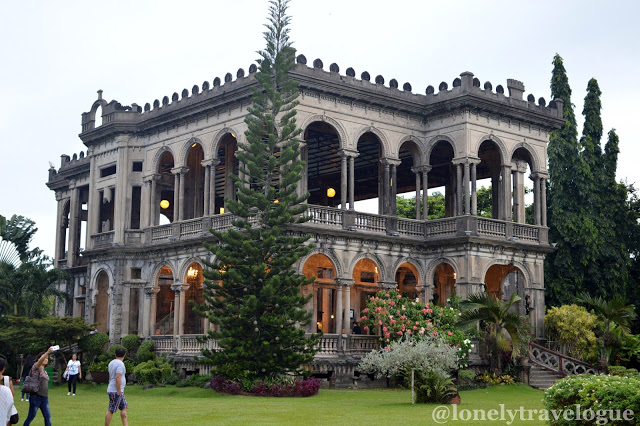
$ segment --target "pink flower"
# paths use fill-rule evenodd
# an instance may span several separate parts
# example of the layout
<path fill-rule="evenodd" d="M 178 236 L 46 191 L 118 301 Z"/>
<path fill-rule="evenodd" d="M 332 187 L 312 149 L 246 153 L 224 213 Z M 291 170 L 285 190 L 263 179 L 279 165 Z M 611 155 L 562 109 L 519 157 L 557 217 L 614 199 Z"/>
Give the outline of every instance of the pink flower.
<path fill-rule="evenodd" d="M 442 317 L 442 313 L 439 313 L 438 316 L 441 317 Z"/>
<path fill-rule="evenodd" d="M 397 334 L 401 336 L 402 334 L 403 336 L 403 332 L 401 331 L 397 331 Z"/>
<path fill-rule="evenodd" d="M 369 330 L 369 327 L 368 326 L 364 326 L 364 330 L 367 331 Z"/>
<path fill-rule="evenodd" d="M 418 327 L 417 326 L 413 326 L 413 329 L 414 331 L 418 329 Z"/>
<path fill-rule="evenodd" d="M 398 299 L 402 297 L 401 296 L 400 294 L 397 294 L 397 297 Z"/>
<path fill-rule="evenodd" d="M 359 319 L 362 321 L 367 320 L 367 316 L 363 316 Z"/>
<path fill-rule="evenodd" d="M 368 308 L 365 308 L 363 311 L 363 312 L 368 313 L 369 309 L 368 311 Z"/>
<path fill-rule="evenodd" d="M 394 301 L 390 301 L 389 303 L 392 307 L 393 305 L 394 307 L 395 303 Z"/>
<path fill-rule="evenodd" d="M 389 352 L 391 350 L 389 346 L 386 346 L 385 349 L 385 351 Z"/>
<path fill-rule="evenodd" d="M 382 326 L 383 324 L 381 320 L 379 320 L 379 325 Z"/>
<path fill-rule="evenodd" d="M 403 314 L 400 318 L 401 320 L 405 320 L 406 318 L 405 314 L 404 316 Z"/>
<path fill-rule="evenodd" d="M 419 332 L 420 335 L 424 335 L 425 331 L 424 327 L 422 327 Z"/>
<path fill-rule="evenodd" d="M 419 322 L 417 321 L 416 320 L 415 325 L 419 325 Z"/>
<path fill-rule="evenodd" d="M 423 314 L 427 314 L 428 310 L 427 309 L 423 309 L 422 312 Z"/>
<path fill-rule="evenodd" d="M 393 319 L 391 319 L 390 322 L 391 325 L 395 324 L 397 321 Z"/>
<path fill-rule="evenodd" d="M 399 316 L 401 313 L 401 312 L 402 311 L 398 310 L 396 311 Z"/>
<path fill-rule="evenodd" d="M 428 309 L 429 308 L 429 304 L 428 303 L 424 306 Z"/>
<path fill-rule="evenodd" d="M 401 307 L 402 310 L 406 310 L 405 305 L 402 305 L 402 309 Z"/>
<path fill-rule="evenodd" d="M 434 335 L 432 336 L 437 336 L 437 332 L 435 329 L 432 334 Z"/>
<path fill-rule="evenodd" d="M 387 333 L 383 336 L 387 339 L 391 338 L 390 337 L 390 333 Z"/>
<path fill-rule="evenodd" d="M 447 334 L 450 336 L 453 336 L 453 333 L 449 331 Z"/>
<path fill-rule="evenodd" d="M 407 330 L 406 333 L 407 335 L 411 335 L 412 333 L 412 331 L 411 330 Z"/>
<path fill-rule="evenodd" d="M 387 327 L 383 327 L 383 331 L 385 334 L 388 330 L 388 328 Z"/>
<path fill-rule="evenodd" d="M 427 309 L 427 313 L 432 314 L 433 312 L 433 310 L 431 309 Z"/>

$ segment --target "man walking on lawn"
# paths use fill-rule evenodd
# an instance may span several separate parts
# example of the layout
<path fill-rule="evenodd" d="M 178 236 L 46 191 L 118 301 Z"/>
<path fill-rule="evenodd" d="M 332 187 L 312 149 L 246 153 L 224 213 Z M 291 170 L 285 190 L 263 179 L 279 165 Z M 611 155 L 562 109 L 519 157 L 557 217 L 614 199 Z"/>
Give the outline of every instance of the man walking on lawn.
<path fill-rule="evenodd" d="M 109 384 L 107 390 L 109 401 L 109 405 L 105 417 L 105 426 L 109 426 L 111 422 L 113 414 L 120 409 L 123 426 L 128 426 L 127 411 L 128 405 L 124 394 L 124 390 L 126 383 L 126 368 L 123 362 L 125 355 L 125 349 L 119 346 L 115 351 L 115 359 L 110 362 L 108 367 L 109 377 Z"/>

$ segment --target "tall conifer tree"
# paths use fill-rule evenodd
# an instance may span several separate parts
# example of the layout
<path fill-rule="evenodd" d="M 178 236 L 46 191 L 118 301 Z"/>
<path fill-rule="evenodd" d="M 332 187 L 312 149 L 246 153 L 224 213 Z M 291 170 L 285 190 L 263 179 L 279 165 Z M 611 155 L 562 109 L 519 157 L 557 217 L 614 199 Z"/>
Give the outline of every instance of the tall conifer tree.
<path fill-rule="evenodd" d="M 301 296 L 301 287 L 312 282 L 292 269 L 295 262 L 310 251 L 304 244 L 309 236 L 287 232 L 288 225 L 307 221 L 305 200 L 309 195 L 298 196 L 297 186 L 302 177 L 304 163 L 299 158 L 299 130 L 295 120 L 298 91 L 298 84 L 289 77 L 289 73 L 295 66 L 293 49 L 289 37 L 290 17 L 286 15 L 288 0 L 272 0 L 265 32 L 266 48 L 259 52 L 258 67 L 255 77 L 257 84 L 252 96 L 253 104 L 246 119 L 246 143 L 238 143 L 239 176 L 233 176 L 237 187 L 237 200 L 225 199 L 225 205 L 235 217 L 232 228 L 223 233 L 213 232 L 220 240 L 219 245 L 206 245 L 216 257 L 205 273 L 205 304 L 196 309 L 217 327 L 207 335 L 218 342 L 221 351 L 203 351 L 207 361 L 215 366 L 217 373 L 233 379 L 267 377 L 298 371 L 301 365 L 313 359 L 318 337 L 305 338 L 304 328 L 312 318 L 305 308 L 310 297 Z"/>

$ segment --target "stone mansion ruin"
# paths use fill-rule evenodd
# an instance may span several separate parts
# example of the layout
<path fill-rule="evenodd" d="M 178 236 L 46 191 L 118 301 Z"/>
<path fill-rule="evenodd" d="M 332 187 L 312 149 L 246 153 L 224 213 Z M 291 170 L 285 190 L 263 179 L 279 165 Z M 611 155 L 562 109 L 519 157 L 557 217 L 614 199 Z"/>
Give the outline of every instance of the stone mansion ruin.
<path fill-rule="evenodd" d="M 316 369 L 336 372 L 337 377 L 352 375 L 356 360 L 377 345 L 377 337 L 351 334 L 367 297 L 383 288 L 396 288 L 412 297 L 441 304 L 451 296 L 487 291 L 504 298 L 516 291 L 521 297 L 520 312 L 529 314 L 535 334 L 542 338 L 544 310 L 543 258 L 553 249 L 547 238 L 546 215 L 547 144 L 549 132 L 563 125 L 563 102 L 524 97 L 524 84 L 507 79 L 508 97 L 502 85 L 483 84 L 467 71 L 451 82 L 427 87 L 425 95 L 413 93 L 409 82 L 399 88 L 398 81 L 377 76 L 373 83 L 365 70 L 358 79 L 350 67 L 343 76 L 335 63 L 326 72 L 319 58 L 310 67 L 302 54 L 292 74 L 300 83 L 297 123 L 303 130 L 302 158 L 307 162 L 306 175 L 298 189 L 311 194 L 308 203 L 312 220 L 291 231 L 311 233 L 314 250 L 296 266 L 300 273 L 319 278 L 301 291 L 313 295 L 308 307 L 313 317 L 309 331 L 324 331 L 316 361 Z M 55 194 L 57 205 L 56 265 L 69 271 L 71 278 L 60 286 L 72 296 L 70 303 L 58 302 L 56 313 L 83 317 L 108 334 L 114 344 L 130 332 L 154 341 L 157 351 L 169 353 L 187 370 L 199 368 L 193 357 L 202 348 L 196 337 L 209 328 L 208 321 L 195 315 L 188 301 L 202 302 L 202 261 L 212 255 L 201 244 L 215 239 L 209 230 L 230 227 L 231 215 L 225 211 L 224 199 L 235 195 L 230 175 L 237 170 L 236 143 L 244 139 L 245 123 L 256 68 L 253 64 L 246 75 L 243 69 L 224 76 L 142 106 L 104 100 L 101 92 L 89 111 L 82 114 L 81 138 L 88 152 L 63 156 L 59 169 L 50 168 L 48 186 Z M 413 219 L 396 217 L 396 194 L 407 194 L 420 200 Z M 445 197 L 445 218 L 429 219 L 428 198 L 436 187 Z M 492 219 L 478 216 L 477 192 L 479 185 L 490 186 Z M 534 188 L 532 223 L 526 223 L 524 183 Z M 377 208 L 375 214 L 359 208 L 364 199 Z"/>

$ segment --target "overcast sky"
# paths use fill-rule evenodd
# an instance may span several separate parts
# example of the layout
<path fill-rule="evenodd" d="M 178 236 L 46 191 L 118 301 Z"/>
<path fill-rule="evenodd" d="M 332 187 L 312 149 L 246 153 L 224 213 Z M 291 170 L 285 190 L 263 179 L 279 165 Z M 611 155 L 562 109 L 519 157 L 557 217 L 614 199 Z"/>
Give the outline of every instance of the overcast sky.
<path fill-rule="evenodd" d="M 262 33 L 269 4 L 264 0 L 206 1 L 4 1 L 0 18 L 0 43 L 3 61 L 0 70 L 0 120 L 1 153 L 0 215 L 22 214 L 36 221 L 39 231 L 33 243 L 52 256 L 54 247 L 56 204 L 54 193 L 45 186 L 49 160 L 59 167 L 61 155 L 87 150 L 79 138 L 82 112 L 88 111 L 102 88 L 105 99 L 141 105 L 204 82 L 250 66 L 264 45 Z M 554 53 L 559 53 L 565 60 L 579 123 L 588 79 L 596 77 L 602 91 L 604 131 L 616 128 L 620 138 L 618 177 L 640 185 L 640 147 L 633 124 L 638 118 L 640 55 L 640 31 L 637 23 L 640 1 L 455 1 L 293 0 L 289 11 L 292 18 L 291 37 L 299 53 L 303 53 L 310 62 L 321 57 L 326 68 L 335 61 L 342 72 L 352 66 L 358 76 L 364 71 L 403 83 L 410 82 L 415 93 L 423 93 L 428 85 L 449 84 L 463 71 L 471 71 L 483 82 L 506 86 L 507 77 L 523 81 L 526 92 L 550 100 L 549 84 Z"/>

